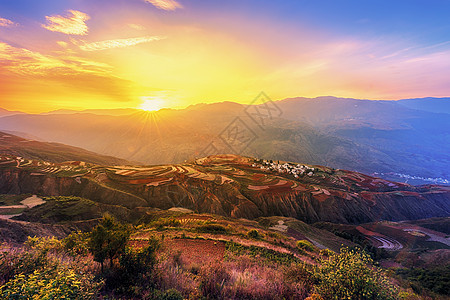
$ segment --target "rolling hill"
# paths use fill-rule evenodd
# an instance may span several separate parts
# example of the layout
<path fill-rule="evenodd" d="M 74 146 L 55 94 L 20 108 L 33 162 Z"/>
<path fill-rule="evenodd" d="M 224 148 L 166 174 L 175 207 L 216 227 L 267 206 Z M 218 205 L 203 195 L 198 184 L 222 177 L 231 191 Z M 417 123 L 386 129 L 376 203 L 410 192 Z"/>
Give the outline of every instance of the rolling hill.
<path fill-rule="evenodd" d="M 26 139 L 10 134 L 11 133 L 0 132 L 0 155 L 9 155 L 13 156 L 26 157 L 30 159 L 44 160 L 53 163 L 59 163 L 67 161 L 82 161 L 95 164 L 120 165 L 129 163 L 128 161 L 114 157 L 102 155 L 76 147 L 74 147 L 58 143 L 49 143 Z"/>
<path fill-rule="evenodd" d="M 57 111 L 50 114 L 33 115 L 25 114 L 0 117 L 0 129 L 27 133 L 47 141 L 58 142 L 79 147 L 105 155 L 113 156 L 146 164 L 179 163 L 206 155 L 229 153 L 323 165 L 377 175 L 391 180 L 406 181 L 416 176 L 413 184 L 434 183 L 446 184 L 450 177 L 447 167 L 450 163 L 450 135 L 448 130 L 450 122 L 449 114 L 445 112 L 447 99 L 419 99 L 395 101 L 374 101 L 328 97 L 320 97 L 315 99 L 301 98 L 286 99 L 275 103 L 281 113 L 264 119 L 264 126 L 260 126 L 247 113 L 249 107 L 231 102 L 194 105 L 182 110 L 164 109 L 154 113 L 132 110 L 98 110 L 79 112 Z M 235 144 L 225 141 L 231 129 L 240 131 L 242 137 L 248 139 L 249 143 Z"/>
<path fill-rule="evenodd" d="M 36 270 L 34 257 L 51 259 L 52 266 L 68 266 L 87 278 L 106 278 L 95 292 L 103 296 L 115 296 L 130 293 L 111 279 L 123 273 L 125 255 L 134 255 L 132 262 L 139 269 L 147 262 L 140 253 L 147 245 L 154 245 L 154 269 L 144 283 L 136 282 L 136 272 L 130 272 L 132 280 L 121 280 L 134 283 L 139 296 L 151 284 L 152 289 L 161 289 L 167 299 L 209 297 L 214 291 L 231 299 L 277 299 L 282 295 L 287 299 L 304 299 L 309 296 L 317 298 L 316 290 L 324 281 L 328 264 L 333 262 L 350 265 L 356 261 L 351 258 L 371 255 L 378 263 L 373 266 L 370 258 L 367 270 L 388 270 L 386 279 L 395 299 L 403 297 L 418 297 L 438 299 L 448 294 L 447 281 L 450 238 L 440 229 L 448 225 L 450 189 L 444 186 L 414 186 L 385 180 L 354 172 L 315 165 L 257 159 L 230 154 L 205 157 L 181 164 L 146 166 L 129 165 L 111 166 L 76 161 L 57 163 L 8 155 L 0 155 L 0 232 L 5 273 L 7 280 L 19 272 L 25 276 Z M 129 234 L 124 255 L 109 261 L 104 272 L 87 248 L 97 225 L 106 223 L 105 213 L 123 222 L 119 227 Z M 37 194 L 35 207 L 23 205 L 33 194 Z M 442 217 L 424 220 L 392 222 L 427 217 Z M 38 270 L 50 270 L 44 263 Z"/>
<path fill-rule="evenodd" d="M 134 210 L 144 207 L 167 209 L 174 207 L 184 207 L 200 213 L 212 213 L 230 217 L 251 219 L 276 215 L 296 218 L 308 223 L 323 221 L 339 223 L 360 223 L 384 220 L 409 220 L 436 217 L 447 217 L 450 213 L 450 188 L 441 186 L 426 186 L 416 187 L 405 184 L 392 182 L 359 173 L 319 166 L 284 162 L 273 162 L 233 155 L 218 155 L 195 160 L 190 163 L 171 165 L 147 166 L 104 166 L 81 163 L 68 163 L 54 164 L 46 162 L 8 156 L 3 156 L 0 162 L 0 193 L 15 194 L 35 194 L 47 196 L 76 196 L 111 205 L 118 205 Z"/>

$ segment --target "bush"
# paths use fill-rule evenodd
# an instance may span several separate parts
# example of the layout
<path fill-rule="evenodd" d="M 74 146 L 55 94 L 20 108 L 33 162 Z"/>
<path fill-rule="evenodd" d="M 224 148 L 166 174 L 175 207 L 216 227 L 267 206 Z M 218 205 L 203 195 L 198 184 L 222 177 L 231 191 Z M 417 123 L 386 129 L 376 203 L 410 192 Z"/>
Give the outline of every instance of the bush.
<path fill-rule="evenodd" d="M 428 269 L 419 268 L 409 269 L 400 269 L 396 270 L 396 273 L 406 279 L 412 282 L 412 286 L 415 292 L 421 293 L 423 288 L 439 294 L 450 296 L 450 265 L 445 266 L 440 266 Z"/>
<path fill-rule="evenodd" d="M 325 257 L 329 257 L 335 254 L 336 253 L 331 250 L 327 248 L 324 249 L 321 249 L 319 252 L 320 255 Z"/>
<path fill-rule="evenodd" d="M 296 245 L 299 250 L 304 250 L 310 252 L 314 251 L 315 250 L 315 246 L 310 242 L 306 240 L 299 240 Z"/>
<path fill-rule="evenodd" d="M 380 270 L 373 266 L 373 260 L 366 253 L 348 249 L 343 247 L 340 254 L 333 255 L 329 258 L 323 261 L 317 272 L 319 283 L 316 287 L 316 291 L 325 299 L 398 299 L 396 290 L 385 275 Z"/>
<path fill-rule="evenodd" d="M 91 299 L 95 298 L 100 288 L 101 284 L 94 282 L 92 276 L 80 274 L 71 269 L 61 268 L 56 269 L 46 269 L 36 270 L 32 273 L 27 275 L 21 274 L 16 275 L 13 279 L 9 281 L 4 285 L 0 287 L 0 294 L 2 299 L 87 299 Z"/>
<path fill-rule="evenodd" d="M 251 230 L 247 233 L 248 238 L 249 237 L 255 239 L 259 239 L 261 236 L 257 230 L 253 229 Z"/>
<path fill-rule="evenodd" d="M 85 256 L 88 254 L 89 250 L 89 233 L 84 233 L 77 231 L 79 232 L 73 232 L 67 236 L 67 237 L 62 240 L 62 245 L 63 247 L 70 255 L 75 256 L 80 255 Z"/>
<path fill-rule="evenodd" d="M 54 237 L 53 236 L 49 237 L 35 237 L 37 236 L 31 237 L 29 236 L 27 240 L 24 244 L 32 249 L 34 249 L 46 252 L 51 251 L 55 251 L 57 252 L 62 250 L 63 248 L 61 241 Z"/>
<path fill-rule="evenodd" d="M 10 249 L 10 251 L 0 253 L 0 284 L 7 282 L 19 274 L 28 274 L 33 272 L 34 270 L 42 268 L 50 268 L 53 264 L 49 260 L 46 253 L 42 251 L 33 251 L 25 252 L 15 249 Z"/>
<path fill-rule="evenodd" d="M 124 253 L 120 256 L 119 261 L 122 273 L 123 276 L 130 280 L 134 278 L 135 281 L 139 279 L 141 275 L 152 271 L 155 264 L 156 260 L 155 252 L 159 249 L 160 245 L 159 241 L 155 239 L 150 239 L 148 244 L 145 248 L 138 249 L 127 247 Z"/>
<path fill-rule="evenodd" d="M 197 229 L 199 232 L 206 233 L 211 233 L 215 234 L 226 233 L 227 231 L 227 230 L 224 226 L 216 224 L 208 224 L 206 225 L 202 225 L 197 227 Z"/>
<path fill-rule="evenodd" d="M 111 215 L 105 215 L 98 225 L 91 232 L 88 244 L 89 250 L 94 256 L 94 260 L 100 263 L 103 271 L 103 264 L 107 257 L 110 261 L 110 267 L 112 267 L 114 259 L 119 257 L 125 250 L 125 248 L 130 236 L 130 231 L 128 227 L 119 223 Z"/>
<path fill-rule="evenodd" d="M 152 224 L 151 225 L 155 227 L 159 230 L 163 230 L 165 226 L 166 227 L 179 227 L 181 226 L 181 222 L 177 219 L 173 218 L 161 218 L 156 221 L 152 222 Z"/>
<path fill-rule="evenodd" d="M 154 281 L 152 277 L 155 264 L 156 264 L 156 252 L 160 246 L 158 239 L 150 239 L 147 246 L 139 248 L 126 247 L 124 251 L 119 258 L 119 265 L 109 269 L 103 273 L 106 289 L 111 290 L 118 294 L 129 296 L 140 296 L 143 291 L 152 291 Z"/>
<path fill-rule="evenodd" d="M 184 299 L 182 295 L 177 290 L 173 289 L 170 289 L 166 291 L 155 290 L 144 299 L 153 300 L 182 300 Z"/>

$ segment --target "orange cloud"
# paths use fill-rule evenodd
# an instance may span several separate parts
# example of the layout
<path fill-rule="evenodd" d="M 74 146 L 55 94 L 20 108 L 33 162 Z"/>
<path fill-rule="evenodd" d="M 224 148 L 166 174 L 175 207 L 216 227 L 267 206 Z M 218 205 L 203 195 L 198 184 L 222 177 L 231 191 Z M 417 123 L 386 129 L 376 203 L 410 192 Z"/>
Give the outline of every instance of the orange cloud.
<path fill-rule="evenodd" d="M 150 3 L 156 7 L 160 9 L 167 10 L 171 10 L 169 11 L 175 10 L 178 8 L 183 8 L 183 6 L 178 2 L 174 0 L 143 0 L 146 2 Z"/>
<path fill-rule="evenodd" d="M 16 26 L 17 24 L 10 20 L 3 18 L 0 17 L 0 27 L 9 27 Z"/>
<path fill-rule="evenodd" d="M 124 39 L 119 39 L 96 42 L 79 45 L 80 49 L 86 51 L 94 51 L 110 49 L 115 48 L 119 48 L 133 46 L 144 43 L 165 39 L 165 37 L 155 36 L 147 36 L 145 37 L 132 38 Z"/>
<path fill-rule="evenodd" d="M 93 107 L 99 107 L 108 103 L 112 100 L 118 103 L 127 103 L 132 107 L 139 98 L 135 95 L 141 88 L 129 80 L 120 78 L 113 73 L 113 69 L 110 65 L 61 52 L 52 52 L 57 55 L 44 54 L 26 49 L 12 46 L 0 41 L 0 93 L 6 98 L 6 104 L 22 103 L 23 109 L 38 111 L 48 108 L 41 107 L 43 103 L 49 107 L 56 108 L 64 102 L 66 106 Z M 24 99 L 28 100 L 19 102 Z"/>
<path fill-rule="evenodd" d="M 57 73 L 62 74 L 85 73 L 103 73 L 109 71 L 109 66 L 95 62 L 76 57 L 64 57 L 60 58 L 48 55 L 44 55 L 38 52 L 34 52 L 23 48 L 17 48 L 3 42 L 0 42 L 0 65 L 3 69 L 17 74 L 28 75 L 39 75 L 43 76 Z"/>
<path fill-rule="evenodd" d="M 88 27 L 85 22 L 90 19 L 89 15 L 79 11 L 73 10 L 69 10 L 68 15 L 64 16 L 59 15 L 53 16 L 46 16 L 47 24 L 41 26 L 44 28 L 51 31 L 58 32 L 71 35 L 86 35 L 88 31 Z"/>

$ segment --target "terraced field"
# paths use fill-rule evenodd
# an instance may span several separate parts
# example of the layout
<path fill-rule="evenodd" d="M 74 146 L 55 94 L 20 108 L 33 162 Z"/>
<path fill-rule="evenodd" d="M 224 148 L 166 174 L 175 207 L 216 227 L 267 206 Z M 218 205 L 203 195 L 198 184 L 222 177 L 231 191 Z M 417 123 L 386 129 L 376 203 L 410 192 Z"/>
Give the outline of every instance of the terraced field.
<path fill-rule="evenodd" d="M 412 251 L 431 249 L 450 249 L 450 237 L 444 233 L 421 227 L 416 225 L 410 224 L 406 221 L 396 222 L 381 221 L 379 222 L 364 224 L 358 226 L 342 225 L 329 225 L 328 230 L 340 232 L 345 232 L 353 236 L 358 235 L 370 242 L 374 247 L 391 251 L 396 251 L 404 249 Z"/>
<path fill-rule="evenodd" d="M 26 159 L 21 157 L 5 156 L 0 156 L 0 168 L 15 167 L 19 169 L 30 170 L 33 176 L 48 175 L 54 175 L 64 177 L 74 177 L 83 176 L 90 172 L 91 168 L 91 165 L 84 162 L 76 161 L 70 161 L 62 163 L 52 163 L 43 161 Z"/>
<path fill-rule="evenodd" d="M 4 197 L 9 198 L 7 202 L 14 201 L 8 205 L 4 205 L 0 206 L 0 219 L 10 219 L 14 217 L 20 216 L 24 210 L 29 209 L 41 205 L 45 203 L 45 201 L 35 195 L 30 196 L 32 197 L 27 197 L 23 195 L 18 196 L 14 197 L 15 195 L 1 195 Z M 26 198 L 19 202 L 20 198 Z M 14 196 L 12 197 L 7 197 L 9 196 Z M 4 202 L 6 201 L 1 201 Z"/>
<path fill-rule="evenodd" d="M 54 183 L 54 189 L 43 183 L 46 178 L 72 178 L 79 186 L 70 184 L 66 179 L 63 183 L 72 187 L 71 193 L 87 198 L 93 197 L 109 204 L 122 204 L 127 207 L 148 206 L 166 209 L 173 207 L 182 207 L 199 212 L 208 212 L 235 217 L 254 218 L 273 214 L 298 218 L 310 223 L 321 220 L 346 223 L 367 222 L 385 217 L 389 219 L 415 219 L 414 214 L 422 213 L 422 208 L 415 208 L 403 215 L 406 202 L 421 206 L 430 198 L 436 198 L 437 203 L 425 206 L 433 216 L 440 217 L 447 213 L 442 210 L 442 201 L 449 197 L 450 188 L 432 186 L 423 188 L 417 188 L 406 184 L 396 183 L 345 170 L 287 162 L 275 162 L 234 155 L 216 155 L 195 160 L 189 163 L 153 166 L 135 166 L 129 165 L 103 166 L 77 161 L 53 163 L 14 156 L 0 156 L 0 170 L 20 170 L 32 177 L 42 177 L 39 186 L 36 180 L 26 179 L 36 184 L 36 189 L 27 192 L 38 193 L 42 186 L 47 187 L 52 195 L 57 195 L 57 190 L 63 182 Z M 110 196 L 106 197 L 101 196 L 92 183 L 108 189 L 108 193 L 120 193 L 120 198 L 129 199 L 118 202 Z M 67 188 L 59 193 L 67 193 Z"/>
<path fill-rule="evenodd" d="M 398 188 L 401 184 L 389 182 L 352 172 L 335 170 L 328 168 L 315 166 L 315 171 L 306 176 L 295 178 L 289 175 L 253 167 L 253 159 L 234 155 L 220 155 L 198 159 L 193 164 L 153 166 L 149 167 L 129 166 L 113 166 L 105 168 L 79 161 L 62 162 L 58 164 L 35 160 L 30 160 L 20 157 L 0 156 L 0 168 L 15 167 L 21 169 L 31 170 L 33 176 L 50 175 L 65 177 L 80 177 L 90 174 L 98 174 L 105 171 L 109 179 L 124 184 L 134 185 L 157 186 L 171 184 L 181 177 L 213 182 L 220 185 L 238 182 L 242 187 L 250 191 L 280 192 L 295 191 L 309 192 L 318 198 L 324 199 L 332 195 L 340 195 L 339 190 L 348 191 L 354 186 L 362 190 L 370 191 L 376 189 L 388 190 Z M 323 186 L 330 187 L 331 191 Z"/>

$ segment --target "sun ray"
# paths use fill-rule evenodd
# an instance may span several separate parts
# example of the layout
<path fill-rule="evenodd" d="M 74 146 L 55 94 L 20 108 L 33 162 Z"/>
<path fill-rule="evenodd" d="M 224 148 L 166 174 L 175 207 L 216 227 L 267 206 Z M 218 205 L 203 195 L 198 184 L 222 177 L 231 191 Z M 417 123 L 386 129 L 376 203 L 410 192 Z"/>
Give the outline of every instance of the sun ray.
<path fill-rule="evenodd" d="M 160 98 L 156 97 L 149 97 L 145 96 L 140 98 L 143 101 L 139 107 L 139 109 L 146 111 L 157 111 L 164 107 L 164 100 Z"/>

